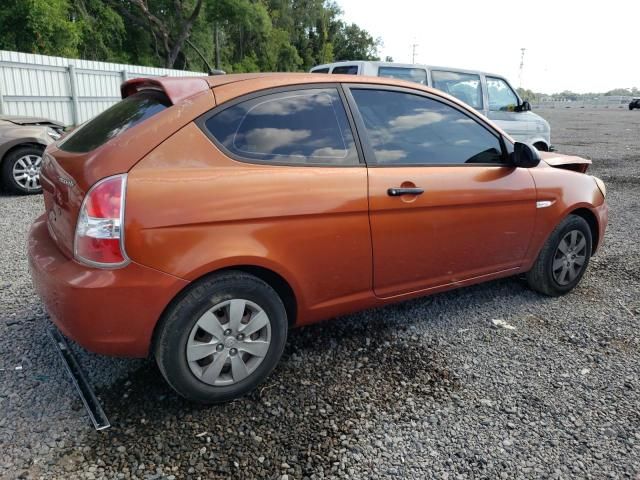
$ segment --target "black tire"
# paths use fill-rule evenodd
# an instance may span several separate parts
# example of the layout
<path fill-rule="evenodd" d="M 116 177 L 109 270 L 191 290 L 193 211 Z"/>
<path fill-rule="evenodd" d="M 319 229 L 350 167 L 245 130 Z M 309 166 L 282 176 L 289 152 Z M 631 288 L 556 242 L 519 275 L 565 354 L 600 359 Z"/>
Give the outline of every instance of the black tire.
<path fill-rule="evenodd" d="M 19 160 L 26 156 L 36 156 L 42 158 L 44 148 L 40 148 L 33 146 L 24 146 L 9 152 L 2 161 L 0 176 L 0 181 L 3 191 L 10 194 L 20 194 L 24 195 L 41 193 L 42 189 L 38 181 L 38 188 L 30 189 L 19 184 L 14 178 L 13 171 L 14 167 Z"/>
<path fill-rule="evenodd" d="M 279 361 L 285 346 L 288 328 L 287 314 L 281 299 L 272 287 L 257 277 L 238 271 L 228 271 L 223 273 L 212 275 L 200 281 L 177 298 L 164 314 L 157 328 L 153 348 L 156 361 L 162 374 L 170 386 L 184 398 L 198 403 L 213 404 L 230 401 L 246 394 L 256 388 L 272 371 Z M 244 379 L 230 385 L 211 385 L 197 378 L 189 366 L 186 351 L 191 332 L 200 317 L 213 307 L 233 299 L 244 299 L 257 305 L 267 314 L 270 325 L 270 342 L 267 352 L 253 372 Z"/>
<path fill-rule="evenodd" d="M 592 236 L 590 228 L 586 221 L 581 217 L 576 215 L 569 215 L 556 227 L 547 240 L 531 270 L 526 275 L 528 284 L 532 289 L 549 296 L 559 296 L 568 293 L 579 283 L 588 266 L 592 250 Z M 568 281 L 566 273 L 562 283 L 558 279 L 565 267 L 561 265 L 554 275 L 554 260 L 563 263 L 564 254 L 560 250 L 560 243 L 575 231 L 579 232 L 576 236 L 582 235 L 585 241 L 584 250 L 582 248 L 573 256 L 584 254 L 584 260 L 579 269 L 575 268 L 570 271 L 577 271 L 576 277 Z"/>

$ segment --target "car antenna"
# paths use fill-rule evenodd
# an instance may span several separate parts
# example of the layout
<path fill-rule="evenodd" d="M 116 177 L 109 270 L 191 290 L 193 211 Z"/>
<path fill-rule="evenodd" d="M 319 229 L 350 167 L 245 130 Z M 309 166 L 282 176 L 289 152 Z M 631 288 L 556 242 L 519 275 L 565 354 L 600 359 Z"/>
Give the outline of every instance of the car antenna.
<path fill-rule="evenodd" d="M 223 75 L 227 73 L 223 70 L 219 69 L 213 69 L 210 65 L 207 60 L 198 48 L 188 39 L 187 38 L 186 43 L 190 46 L 191 46 L 200 57 L 206 66 L 208 75 L 212 76 L 215 75 Z"/>

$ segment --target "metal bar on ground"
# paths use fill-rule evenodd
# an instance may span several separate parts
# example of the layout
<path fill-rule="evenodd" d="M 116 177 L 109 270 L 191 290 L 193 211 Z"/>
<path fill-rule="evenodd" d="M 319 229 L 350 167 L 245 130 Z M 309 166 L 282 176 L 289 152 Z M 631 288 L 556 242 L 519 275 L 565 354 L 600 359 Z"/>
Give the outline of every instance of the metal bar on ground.
<path fill-rule="evenodd" d="M 63 362 L 63 363 L 75 386 L 91 420 L 96 430 L 100 431 L 110 427 L 110 423 L 101 405 L 76 359 L 69 348 L 65 339 L 55 327 L 49 326 L 48 332 Z"/>

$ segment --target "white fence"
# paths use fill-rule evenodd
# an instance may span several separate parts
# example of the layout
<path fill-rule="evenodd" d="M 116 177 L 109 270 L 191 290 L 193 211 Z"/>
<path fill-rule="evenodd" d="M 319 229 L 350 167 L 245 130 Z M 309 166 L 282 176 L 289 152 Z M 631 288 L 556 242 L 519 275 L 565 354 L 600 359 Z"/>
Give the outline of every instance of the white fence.
<path fill-rule="evenodd" d="M 204 75 L 204 73 L 120 64 L 21 53 L 0 50 L 0 114 L 44 117 L 59 121 L 66 125 L 77 125 L 91 118 L 115 103 L 120 99 L 120 84 L 127 79 L 139 77 L 170 76 L 191 76 Z"/>

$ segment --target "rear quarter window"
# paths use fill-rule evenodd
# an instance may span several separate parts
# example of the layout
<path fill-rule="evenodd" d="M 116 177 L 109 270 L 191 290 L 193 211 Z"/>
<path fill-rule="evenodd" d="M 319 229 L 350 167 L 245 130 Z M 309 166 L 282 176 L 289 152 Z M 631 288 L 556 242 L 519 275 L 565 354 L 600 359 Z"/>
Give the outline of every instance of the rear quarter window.
<path fill-rule="evenodd" d="M 359 162 L 354 140 L 341 98 L 335 88 L 297 90 L 264 95 L 239 102 L 215 113 L 204 121 L 205 131 L 233 158 L 260 163 L 310 164 L 329 165 L 353 165 Z"/>
<path fill-rule="evenodd" d="M 171 103 L 163 92 L 149 90 L 136 93 L 122 100 L 79 127 L 59 145 L 60 149 L 70 152 L 88 152 L 97 148 L 123 132 L 146 120 L 169 107 Z"/>

